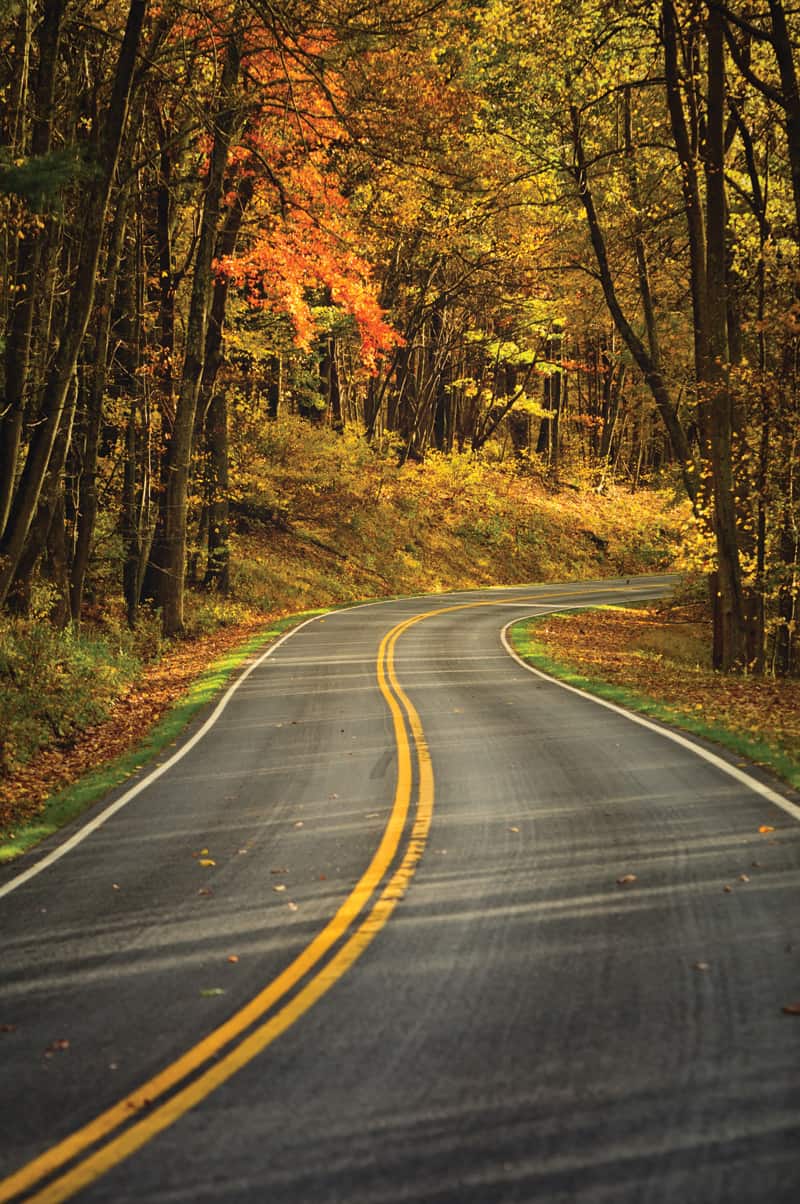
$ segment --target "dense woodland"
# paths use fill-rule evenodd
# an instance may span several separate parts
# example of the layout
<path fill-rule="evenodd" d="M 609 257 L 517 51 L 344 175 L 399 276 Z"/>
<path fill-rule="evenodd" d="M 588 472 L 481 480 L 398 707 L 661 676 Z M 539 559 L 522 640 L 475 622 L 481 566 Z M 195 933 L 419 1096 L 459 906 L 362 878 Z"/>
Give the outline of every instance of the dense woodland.
<path fill-rule="evenodd" d="M 167 635 L 182 631 L 186 584 L 223 593 L 228 588 L 231 520 L 250 505 L 248 435 L 289 413 L 363 439 L 377 454 L 418 462 L 433 451 L 502 458 L 555 486 L 577 480 L 594 488 L 672 479 L 692 502 L 692 561 L 713 583 L 715 665 L 723 670 L 795 672 L 798 666 L 797 614 L 800 601 L 800 380 L 800 83 L 797 72 L 800 14 L 777 0 L 716 5 L 699 0 L 392 0 L 373 6 L 357 0 L 211 0 L 2 0 L 0 7 L 0 157 L 2 361 L 0 412 L 0 604 L 24 614 L 38 579 L 51 582 L 54 623 L 80 625 L 99 557 L 113 564 L 131 626 L 146 602 L 159 608 Z"/>

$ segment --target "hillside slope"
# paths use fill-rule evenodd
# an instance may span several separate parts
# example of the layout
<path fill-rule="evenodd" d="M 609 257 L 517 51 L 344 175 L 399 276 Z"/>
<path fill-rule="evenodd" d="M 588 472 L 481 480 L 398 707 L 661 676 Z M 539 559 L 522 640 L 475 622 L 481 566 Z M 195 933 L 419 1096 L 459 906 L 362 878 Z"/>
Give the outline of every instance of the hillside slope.
<path fill-rule="evenodd" d="M 232 519 L 230 597 L 191 590 L 186 639 L 169 644 L 161 641 L 157 616 L 144 611 L 137 632 L 124 628 L 121 600 L 104 585 L 113 578 L 110 566 L 97 557 L 92 610 L 80 636 L 53 628 L 43 616 L 47 595 L 31 619 L 6 619 L 0 626 L 0 834 L 17 831 L 40 815 L 48 796 L 140 743 L 212 661 L 261 636 L 276 619 L 302 611 L 376 597 L 502 584 L 598 577 L 661 569 L 670 565 L 686 509 L 665 492 L 611 489 L 602 495 L 573 485 L 550 489 L 530 472 L 456 456 L 398 467 L 396 458 L 381 457 L 357 438 L 317 429 L 311 439 L 307 424 L 289 420 L 272 424 L 247 462 L 238 465 Z M 181 719 L 167 725 L 171 740 Z"/>

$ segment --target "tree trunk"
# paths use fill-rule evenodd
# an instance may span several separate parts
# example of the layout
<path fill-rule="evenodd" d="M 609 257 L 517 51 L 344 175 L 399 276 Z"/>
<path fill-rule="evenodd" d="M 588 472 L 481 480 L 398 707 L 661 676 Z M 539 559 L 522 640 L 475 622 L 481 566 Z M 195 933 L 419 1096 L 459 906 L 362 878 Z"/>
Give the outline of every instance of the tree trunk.
<path fill-rule="evenodd" d="M 706 378 L 708 390 L 709 444 L 714 496 L 714 530 L 717 554 L 717 570 L 712 585 L 716 592 L 714 658 L 715 667 L 725 671 L 745 669 L 748 663 L 748 625 L 741 573 L 734 481 L 733 450 L 733 402 L 729 381 L 729 353 L 727 337 L 726 206 L 724 174 L 724 139 L 725 81 L 723 19 L 719 11 L 711 6 L 707 19 L 708 73 L 706 154 L 707 252 L 706 270 L 709 353 Z"/>
<path fill-rule="evenodd" d="M 206 474 L 207 540 L 207 558 L 204 585 L 227 594 L 229 587 L 229 456 L 227 396 L 223 390 L 216 387 L 217 375 L 223 359 L 223 331 L 228 293 L 227 277 L 219 276 L 214 283 L 206 341 L 205 361 L 201 389 L 201 408 L 206 410 L 204 425 L 207 456 Z M 241 181 L 234 201 L 227 215 L 217 250 L 217 259 L 234 254 L 245 211 L 253 195 L 253 179 L 248 176 Z"/>
<path fill-rule="evenodd" d="M 19 245 L 14 295 L 5 354 L 5 395 L 0 412 L 0 537 L 4 534 L 11 510 L 20 454 L 36 301 L 40 284 L 40 269 L 43 246 L 47 238 L 47 230 L 28 230 Z M 39 58 L 34 94 L 35 117 L 30 148 L 32 156 L 43 156 L 50 150 L 55 89 L 57 75 L 56 68 L 65 5 L 63 0 L 55 0 L 45 6 L 38 38 Z"/>
<path fill-rule="evenodd" d="M 0 548 L 0 604 L 4 603 L 15 574 L 36 509 L 51 457 L 93 305 L 98 262 L 104 233 L 105 221 L 122 139 L 126 127 L 129 98 L 147 0 L 132 0 L 120 52 L 107 116 L 99 135 L 97 150 L 98 172 L 88 198 L 86 222 L 80 256 L 64 329 L 51 371 L 45 386 L 40 421 L 32 438 Z"/>
<path fill-rule="evenodd" d="M 129 197 L 128 193 L 118 197 L 110 243 L 107 255 L 105 274 L 97 305 L 97 331 L 91 350 L 90 388 L 87 392 L 81 469 L 78 488 L 78 506 L 75 545 L 70 576 L 70 611 L 73 624 L 79 628 L 84 587 L 97 514 L 97 463 L 103 404 L 108 374 L 108 359 L 114 297 L 126 226 Z"/>
<path fill-rule="evenodd" d="M 235 95 L 239 72 L 241 48 L 241 31 L 235 27 L 229 38 L 221 86 L 221 107 L 216 116 L 213 146 L 201 220 L 186 334 L 185 353 L 172 437 L 170 441 L 165 489 L 166 511 L 165 540 L 165 571 L 161 578 L 159 595 L 164 633 L 169 636 L 180 633 L 183 628 L 184 586 L 189 476 L 195 418 L 204 360 L 212 276 L 212 262 L 217 239 L 224 175 L 237 118 Z"/>
<path fill-rule="evenodd" d="M 617 296 L 610 268 L 604 236 L 589 184 L 578 111 L 574 105 L 571 110 L 573 143 L 575 152 L 575 178 L 588 223 L 591 240 L 597 263 L 606 304 L 619 332 L 643 374 L 671 440 L 673 451 L 679 460 L 685 489 L 692 503 L 696 505 L 698 494 L 697 476 L 690 447 L 662 373 L 626 317 Z"/>

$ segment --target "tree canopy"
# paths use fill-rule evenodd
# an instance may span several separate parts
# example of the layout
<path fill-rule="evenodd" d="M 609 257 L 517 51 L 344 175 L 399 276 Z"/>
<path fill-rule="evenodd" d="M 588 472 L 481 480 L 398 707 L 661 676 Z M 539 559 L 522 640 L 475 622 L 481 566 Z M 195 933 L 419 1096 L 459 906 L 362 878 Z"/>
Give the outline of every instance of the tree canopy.
<path fill-rule="evenodd" d="M 227 589 L 229 505 L 241 461 L 239 414 L 266 425 L 284 411 L 354 432 L 408 460 L 454 450 L 502 456 L 556 484 L 578 474 L 601 491 L 609 480 L 673 479 L 693 503 L 691 551 L 697 569 L 709 575 L 715 612 L 715 665 L 730 670 L 796 670 L 800 559 L 798 348 L 800 332 L 800 87 L 796 70 L 800 17 L 778 0 L 744 5 L 692 0 L 405 0 L 367 7 L 355 0 L 232 0 L 202 5 L 181 0 L 7 0 L 0 10 L 0 155 L 2 362 L 0 413 L 0 603 L 24 611 L 38 572 L 56 582 L 56 620 L 79 624 L 98 546 L 113 539 L 130 623 L 144 600 L 156 602 L 169 635 L 181 631 L 186 574 L 207 589 Z"/>

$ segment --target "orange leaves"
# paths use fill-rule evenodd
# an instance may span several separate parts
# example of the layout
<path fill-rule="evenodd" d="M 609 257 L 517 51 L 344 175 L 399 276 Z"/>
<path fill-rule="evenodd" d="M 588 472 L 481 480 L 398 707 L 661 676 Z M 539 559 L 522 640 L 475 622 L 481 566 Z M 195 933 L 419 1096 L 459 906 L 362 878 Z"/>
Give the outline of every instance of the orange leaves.
<path fill-rule="evenodd" d="M 55 1053 L 64 1052 L 70 1048 L 70 1042 L 68 1039 L 61 1038 L 50 1043 L 44 1052 L 44 1056 L 48 1058 L 52 1057 Z"/>
<path fill-rule="evenodd" d="M 402 340 L 386 321 L 371 284 L 369 264 L 352 249 L 353 236 L 337 212 L 342 200 L 330 187 L 321 188 L 317 179 L 315 192 L 304 191 L 302 209 L 298 196 L 295 208 L 262 230 L 247 250 L 218 262 L 216 271 L 226 275 L 245 291 L 249 303 L 255 307 L 271 308 L 288 316 L 294 328 L 296 345 L 306 349 L 318 332 L 318 322 L 313 311 L 310 295 L 314 290 L 327 290 L 333 304 L 354 320 L 360 337 L 362 361 L 370 369 L 374 367 L 377 356 Z M 305 170 L 303 182 L 315 179 Z"/>

